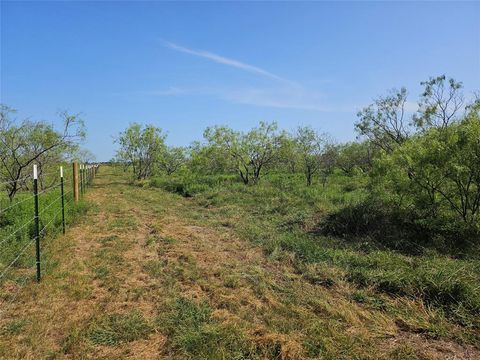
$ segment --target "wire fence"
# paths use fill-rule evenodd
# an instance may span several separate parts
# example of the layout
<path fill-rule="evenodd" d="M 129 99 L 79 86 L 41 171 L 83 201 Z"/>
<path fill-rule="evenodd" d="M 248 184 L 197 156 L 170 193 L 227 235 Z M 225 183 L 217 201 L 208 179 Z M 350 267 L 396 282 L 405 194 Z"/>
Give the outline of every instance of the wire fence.
<path fill-rule="evenodd" d="M 22 184 L 22 191 L 16 192 L 14 199 L 9 199 L 7 186 L 13 185 L 13 180 L 0 182 L 0 312 L 4 311 L 7 306 L 15 301 L 21 289 L 30 282 L 40 282 L 46 263 L 45 251 L 52 242 L 55 236 L 61 233 L 65 234 L 66 227 L 71 224 L 81 211 L 81 201 L 88 188 L 92 184 L 98 169 L 98 164 L 80 164 L 74 163 L 70 170 L 64 171 L 63 166 L 59 166 L 55 172 L 44 172 L 38 173 L 36 164 L 34 165 L 32 174 L 17 179 L 19 185 Z"/>

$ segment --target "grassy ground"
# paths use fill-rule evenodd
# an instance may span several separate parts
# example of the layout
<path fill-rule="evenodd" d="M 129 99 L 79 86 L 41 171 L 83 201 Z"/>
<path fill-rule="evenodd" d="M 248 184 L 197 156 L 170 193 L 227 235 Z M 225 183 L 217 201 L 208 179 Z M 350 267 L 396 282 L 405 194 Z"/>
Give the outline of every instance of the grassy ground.
<path fill-rule="evenodd" d="M 14 283 L 16 287 L 20 287 L 24 282 L 29 281 L 35 276 L 35 244 L 33 240 L 35 236 L 34 201 L 33 190 L 28 190 L 19 191 L 11 202 L 5 190 L 0 188 L 0 285 L 6 282 Z M 42 253 L 48 249 L 52 239 L 62 232 L 62 209 L 60 180 L 57 173 L 47 178 L 40 178 L 38 194 L 40 240 L 42 257 L 45 262 L 44 266 L 48 266 L 49 258 L 46 253 Z M 77 206 L 73 206 L 73 194 L 71 178 L 71 174 L 65 171 L 64 188 L 65 224 L 70 226 L 87 211 L 88 205 L 82 200 Z M 0 300 L 8 301 L 12 294 L 0 292 Z M 33 184 L 30 180 L 29 186 L 33 189 Z"/>
<path fill-rule="evenodd" d="M 131 185 L 123 173 L 104 167 L 86 198 L 93 205 L 81 222 L 51 244 L 52 265 L 41 284 L 28 283 L 14 303 L 0 315 L 0 358 L 89 358 L 292 359 L 314 358 L 333 359 L 393 359 L 476 358 L 480 357 L 477 304 L 479 276 L 477 259 L 457 260 L 432 253 L 414 257 L 359 242 L 346 244 L 341 240 L 320 236 L 313 231 L 319 215 L 362 197 L 362 192 L 353 184 L 336 182 L 325 189 L 292 188 L 291 182 L 276 178 L 258 187 L 248 187 L 232 182 L 221 186 L 197 185 L 187 191 L 174 187 L 167 191 L 148 186 Z M 6 281 L 1 290 L 7 293 L 12 285 Z M 170 191 L 183 192 L 186 197 Z"/>

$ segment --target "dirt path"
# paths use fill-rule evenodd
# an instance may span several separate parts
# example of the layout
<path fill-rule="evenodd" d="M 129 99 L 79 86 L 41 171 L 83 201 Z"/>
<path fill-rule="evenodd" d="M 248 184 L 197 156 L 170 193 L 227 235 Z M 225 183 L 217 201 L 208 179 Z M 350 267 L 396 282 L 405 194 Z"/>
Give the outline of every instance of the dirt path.
<path fill-rule="evenodd" d="M 356 305 L 345 295 L 349 291 L 340 287 L 330 288 L 302 278 L 285 255 L 267 258 L 259 247 L 238 238 L 232 229 L 210 210 L 194 205 L 191 200 L 157 190 L 129 185 L 122 174 L 105 168 L 85 198 L 93 205 L 86 216 L 63 236 L 52 242 L 51 255 L 54 265 L 47 272 L 41 284 L 30 284 L 22 291 L 15 304 L 5 312 L 1 319 L 0 357 L 33 359 L 54 358 L 154 359 L 165 358 L 241 359 L 248 358 L 351 358 L 353 354 L 362 354 L 361 358 L 378 358 L 398 353 L 400 358 L 475 358 L 479 353 L 471 347 L 424 338 L 420 335 L 400 331 L 394 320 L 381 312 Z"/>

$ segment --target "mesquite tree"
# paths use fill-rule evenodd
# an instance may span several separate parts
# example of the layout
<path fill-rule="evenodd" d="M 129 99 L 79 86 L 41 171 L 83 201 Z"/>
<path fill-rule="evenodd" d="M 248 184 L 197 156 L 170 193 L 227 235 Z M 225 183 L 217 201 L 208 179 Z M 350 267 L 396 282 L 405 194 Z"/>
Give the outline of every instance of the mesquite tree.
<path fill-rule="evenodd" d="M 257 183 L 260 179 L 262 173 L 273 163 L 276 158 L 281 140 L 281 136 L 277 131 L 278 127 L 276 122 L 271 123 L 261 122 L 259 127 L 252 129 L 246 133 L 235 131 L 227 127 L 215 127 L 206 129 L 204 135 L 208 142 L 208 146 L 224 154 L 231 160 L 232 169 L 236 171 L 241 177 L 244 184 Z"/>
<path fill-rule="evenodd" d="M 300 156 L 303 170 L 306 180 L 307 187 L 311 185 L 313 177 L 321 168 L 323 164 L 322 157 L 326 149 L 328 143 L 328 139 L 327 135 L 319 133 L 310 127 L 299 127 L 296 132 L 295 141 L 297 150 Z"/>
<path fill-rule="evenodd" d="M 181 168 L 185 163 L 187 159 L 186 152 L 185 148 L 181 147 L 167 147 L 159 157 L 158 162 L 158 167 L 169 176 L 171 175 Z"/>
<path fill-rule="evenodd" d="M 153 174 L 155 165 L 159 157 L 165 150 L 165 141 L 166 135 L 158 128 L 153 125 L 147 125 L 144 127 L 140 124 L 133 122 L 125 131 L 121 132 L 116 142 L 120 145 L 116 155 L 118 160 L 128 166 L 132 166 L 134 177 L 138 180 L 145 179 Z"/>
<path fill-rule="evenodd" d="M 38 164 L 40 172 L 50 163 L 61 161 L 78 147 L 78 142 L 85 137 L 84 123 L 78 115 L 72 115 L 64 111 L 59 114 L 63 122 L 62 130 L 57 130 L 50 124 L 40 121 L 24 120 L 20 121 L 10 118 L 16 110 L 0 104 L 0 182 L 3 182 L 10 200 L 14 199 L 15 194 L 26 185 L 26 179 L 30 171 L 30 167 L 34 162 Z"/>
<path fill-rule="evenodd" d="M 394 147 L 403 143 L 409 137 L 410 133 L 409 123 L 406 117 L 405 105 L 407 100 L 407 92 L 405 88 L 398 90 L 391 90 L 390 94 L 381 97 L 375 100 L 374 103 L 361 110 L 357 115 L 360 120 L 354 125 L 359 135 L 368 137 L 376 146 L 387 152 L 393 151 Z"/>
<path fill-rule="evenodd" d="M 447 79 L 445 75 L 432 77 L 428 80 L 420 83 L 424 88 L 419 100 L 417 112 L 409 118 L 406 107 L 407 101 L 407 92 L 405 88 L 398 90 L 393 90 L 386 96 L 380 97 L 357 114 L 359 119 L 355 127 L 360 136 L 366 136 L 374 144 L 381 149 L 389 153 L 396 147 L 402 144 L 413 135 L 420 132 L 424 132 L 431 128 L 446 129 L 448 125 L 458 120 L 460 112 L 466 108 L 462 91 L 463 85 L 452 78 Z"/>

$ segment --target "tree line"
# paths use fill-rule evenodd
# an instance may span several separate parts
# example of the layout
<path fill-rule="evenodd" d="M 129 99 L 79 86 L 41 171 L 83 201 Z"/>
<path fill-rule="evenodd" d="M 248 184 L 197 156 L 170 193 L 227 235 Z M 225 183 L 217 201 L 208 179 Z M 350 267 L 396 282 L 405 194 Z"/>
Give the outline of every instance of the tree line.
<path fill-rule="evenodd" d="M 443 75 L 431 78 L 421 83 L 423 90 L 419 97 L 417 110 L 413 113 L 407 109 L 408 92 L 405 88 L 395 89 L 380 97 L 358 112 L 355 127 L 358 136 L 356 141 L 342 144 L 337 143 L 328 135 L 308 126 L 301 126 L 291 132 L 280 130 L 276 122 L 260 122 L 258 126 L 247 131 L 238 131 L 226 126 L 216 126 L 205 129 L 202 141 L 196 141 L 187 147 L 166 146 L 166 133 L 153 125 L 132 124 L 118 136 L 117 142 L 119 147 L 115 160 L 132 169 L 136 179 L 140 180 L 161 174 L 168 176 L 187 173 L 193 175 L 237 174 L 245 185 L 257 185 L 265 175 L 272 172 L 279 173 L 303 174 L 305 186 L 312 186 L 316 180 L 324 187 L 332 173 L 337 171 L 347 176 L 363 174 L 369 177 L 368 189 L 370 196 L 379 199 L 389 207 L 412 213 L 421 221 L 438 228 L 452 227 L 477 232 L 480 228 L 480 103 L 478 96 L 469 101 L 465 100 L 462 83 Z"/>

